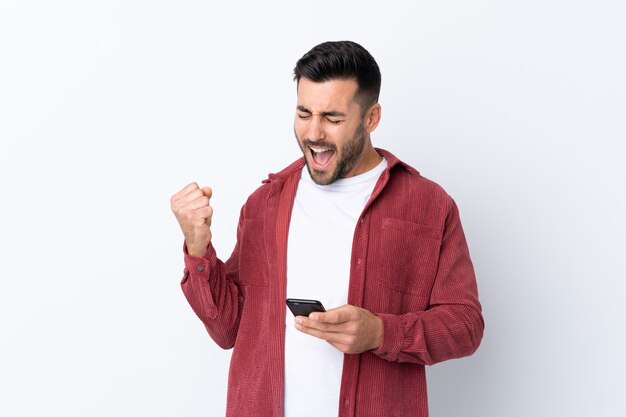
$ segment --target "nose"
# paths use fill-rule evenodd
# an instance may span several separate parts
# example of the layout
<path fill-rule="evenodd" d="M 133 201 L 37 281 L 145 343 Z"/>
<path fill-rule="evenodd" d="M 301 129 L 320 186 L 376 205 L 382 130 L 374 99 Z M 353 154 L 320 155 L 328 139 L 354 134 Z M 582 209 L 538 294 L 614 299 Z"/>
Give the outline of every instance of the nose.
<path fill-rule="evenodd" d="M 311 140 L 311 141 L 315 141 L 320 140 L 325 138 L 325 135 L 322 122 L 322 118 L 317 116 L 313 116 L 308 120 L 307 133 L 307 138 Z"/>

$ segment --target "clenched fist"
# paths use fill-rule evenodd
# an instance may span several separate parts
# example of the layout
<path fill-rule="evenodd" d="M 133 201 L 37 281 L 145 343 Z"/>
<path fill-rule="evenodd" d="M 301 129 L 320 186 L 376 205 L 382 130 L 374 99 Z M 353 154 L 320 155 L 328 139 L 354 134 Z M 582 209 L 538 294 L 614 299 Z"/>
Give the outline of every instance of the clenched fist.
<path fill-rule="evenodd" d="M 201 257 L 206 251 L 212 237 L 210 227 L 213 210 L 210 204 L 210 198 L 212 194 L 212 190 L 208 187 L 201 188 L 194 182 L 185 187 L 171 198 L 171 208 L 174 213 L 184 235 L 186 241 L 187 251 L 190 256 Z"/>

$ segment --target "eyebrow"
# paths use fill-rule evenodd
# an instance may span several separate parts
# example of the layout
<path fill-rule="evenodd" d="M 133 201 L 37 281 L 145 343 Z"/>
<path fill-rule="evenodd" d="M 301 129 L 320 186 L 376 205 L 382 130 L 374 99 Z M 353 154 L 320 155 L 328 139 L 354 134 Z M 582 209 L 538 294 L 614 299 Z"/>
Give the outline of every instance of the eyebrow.
<path fill-rule="evenodd" d="M 322 112 L 319 114 L 323 117 L 328 117 L 326 116 L 335 117 L 346 117 L 346 114 L 342 112 L 336 111 L 328 111 L 326 112 Z M 301 105 L 297 105 L 297 110 L 303 112 L 313 114 L 310 110 L 305 107 Z"/>

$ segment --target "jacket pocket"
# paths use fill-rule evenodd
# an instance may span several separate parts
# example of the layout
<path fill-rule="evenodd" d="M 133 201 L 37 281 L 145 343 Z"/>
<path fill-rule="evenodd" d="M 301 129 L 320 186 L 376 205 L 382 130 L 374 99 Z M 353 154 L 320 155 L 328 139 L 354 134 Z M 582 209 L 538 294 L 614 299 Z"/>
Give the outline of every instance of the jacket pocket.
<path fill-rule="evenodd" d="M 384 218 L 382 223 L 380 241 L 381 269 L 377 279 L 382 286 L 403 292 L 417 295 L 422 299 L 428 299 L 434 282 L 438 264 L 441 241 L 437 230 L 427 225 L 394 218 Z"/>

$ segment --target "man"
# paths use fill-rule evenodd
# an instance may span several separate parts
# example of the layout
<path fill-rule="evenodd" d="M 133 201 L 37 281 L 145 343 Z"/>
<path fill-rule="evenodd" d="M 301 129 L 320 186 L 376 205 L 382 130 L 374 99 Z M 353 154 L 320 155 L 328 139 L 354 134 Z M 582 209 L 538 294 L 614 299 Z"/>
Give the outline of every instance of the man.
<path fill-rule="evenodd" d="M 370 136 L 380 121 L 381 107 L 378 101 L 381 76 L 374 58 L 360 45 L 348 41 L 320 43 L 296 63 L 297 101 L 294 131 L 304 157 L 268 179 L 250 196 L 241 211 L 234 251 L 226 262 L 219 261 L 211 243 L 211 190 L 191 183 L 171 198 L 171 205 L 185 237 L 185 273 L 182 284 L 184 294 L 213 339 L 223 348 L 233 348 L 228 385 L 227 416 L 421 416 L 428 416 L 424 366 L 474 353 L 483 335 L 483 322 L 473 270 L 455 202 L 438 186 L 388 152 L 373 147 Z M 320 300 L 330 310 L 294 318 L 286 311 L 285 298 L 311 298 Z"/>

